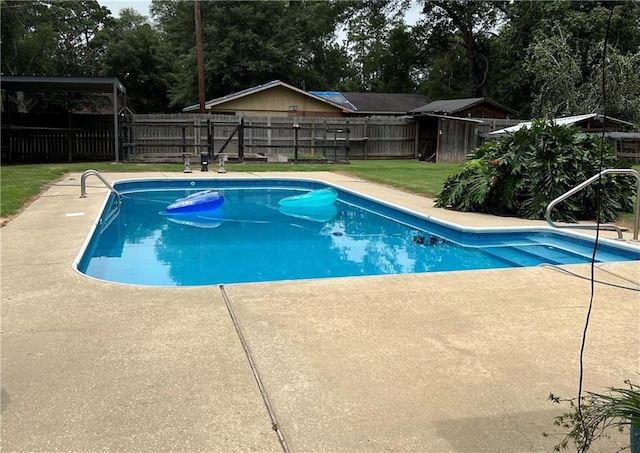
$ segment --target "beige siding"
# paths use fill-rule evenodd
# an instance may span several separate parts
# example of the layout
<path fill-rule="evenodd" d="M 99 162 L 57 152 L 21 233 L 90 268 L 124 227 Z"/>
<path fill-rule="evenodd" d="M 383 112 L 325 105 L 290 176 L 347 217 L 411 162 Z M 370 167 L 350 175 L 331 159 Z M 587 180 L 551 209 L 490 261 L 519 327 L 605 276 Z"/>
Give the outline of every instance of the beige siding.
<path fill-rule="evenodd" d="M 342 110 L 324 102 L 280 86 L 278 86 L 213 106 L 210 112 L 233 112 L 238 116 L 261 116 L 266 115 L 278 117 L 297 116 L 342 116 Z M 293 111 L 293 106 L 297 109 Z"/>

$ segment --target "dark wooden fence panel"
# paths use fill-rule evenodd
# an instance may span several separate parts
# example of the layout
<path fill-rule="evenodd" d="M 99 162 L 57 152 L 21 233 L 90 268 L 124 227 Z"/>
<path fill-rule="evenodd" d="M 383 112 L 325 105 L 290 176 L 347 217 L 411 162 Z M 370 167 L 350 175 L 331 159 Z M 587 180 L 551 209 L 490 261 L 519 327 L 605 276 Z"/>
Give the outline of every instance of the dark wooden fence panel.
<path fill-rule="evenodd" d="M 114 142 L 113 117 L 109 115 L 74 115 L 72 118 L 73 127 L 81 131 L 76 137 L 75 149 L 73 151 L 73 160 L 107 160 L 114 159 L 115 154 L 114 149 Z"/>
<path fill-rule="evenodd" d="M 82 160 L 111 160 L 115 158 L 113 119 L 112 115 L 84 114 L 71 114 L 64 112 L 33 114 L 16 114 L 9 118 L 8 114 L 3 114 L 2 123 L 2 161 L 21 163 L 58 162 Z"/>

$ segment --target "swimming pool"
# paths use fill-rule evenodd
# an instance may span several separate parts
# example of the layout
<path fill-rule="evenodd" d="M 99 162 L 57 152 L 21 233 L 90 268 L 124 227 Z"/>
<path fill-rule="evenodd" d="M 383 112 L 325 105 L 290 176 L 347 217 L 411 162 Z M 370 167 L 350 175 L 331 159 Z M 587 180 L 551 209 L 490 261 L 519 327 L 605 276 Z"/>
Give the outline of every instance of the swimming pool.
<path fill-rule="evenodd" d="M 335 186 L 338 196 L 334 204 L 311 210 L 286 210 L 279 203 L 282 199 L 328 187 L 319 181 L 292 179 L 181 179 L 152 179 L 120 181 L 113 185 L 121 195 L 121 204 L 112 193 L 104 202 L 103 209 L 74 264 L 78 271 L 96 279 L 128 284 L 156 286 L 190 286 L 356 276 L 503 268 L 555 264 L 587 263 L 591 261 L 593 245 L 589 238 L 543 228 L 531 229 L 469 229 L 426 217 Z M 203 190 L 215 190 L 223 196 L 224 202 L 218 211 L 196 218 L 172 218 L 164 212 L 168 205 Z M 640 260 L 640 249 L 601 240 L 596 257 L 598 261 Z"/>

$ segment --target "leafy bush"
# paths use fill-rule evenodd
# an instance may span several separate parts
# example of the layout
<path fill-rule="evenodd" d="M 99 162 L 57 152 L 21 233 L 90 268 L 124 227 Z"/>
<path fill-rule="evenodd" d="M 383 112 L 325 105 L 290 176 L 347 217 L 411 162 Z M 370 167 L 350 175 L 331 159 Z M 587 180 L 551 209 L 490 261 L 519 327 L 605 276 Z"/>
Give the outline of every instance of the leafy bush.
<path fill-rule="evenodd" d="M 600 171 L 602 159 L 602 168 L 629 168 L 619 161 L 613 149 L 598 137 L 588 136 L 574 126 L 560 126 L 544 121 L 534 121 L 530 129 L 525 128 L 479 147 L 471 153 L 470 158 L 460 173 L 448 177 L 441 192 L 436 199 L 436 206 L 462 211 L 487 213 L 531 219 L 543 219 L 548 203 Z M 600 222 L 614 221 L 620 212 L 632 212 L 635 182 L 629 177 L 607 175 L 601 179 L 601 207 Z M 554 219 L 569 222 L 586 219 L 595 219 L 598 211 L 597 196 L 598 183 L 596 182 L 564 201 L 553 213 Z"/>
<path fill-rule="evenodd" d="M 609 388 L 607 393 L 602 394 L 590 392 L 580 398 L 580 409 L 577 399 L 564 399 L 551 394 L 548 398 L 555 403 L 569 402 L 570 411 L 556 417 L 554 424 L 564 430 L 566 434 L 560 443 L 555 446 L 554 451 L 565 450 L 568 446 L 569 442 L 573 442 L 578 452 L 587 452 L 597 439 L 608 436 L 607 429 L 613 427 L 621 431 L 627 427 L 634 429 L 640 428 L 640 387 L 626 379 L 627 388 Z M 632 434 L 630 439 L 632 443 L 631 451 L 633 452 L 640 448 L 640 444 L 636 445 L 639 440 Z"/>

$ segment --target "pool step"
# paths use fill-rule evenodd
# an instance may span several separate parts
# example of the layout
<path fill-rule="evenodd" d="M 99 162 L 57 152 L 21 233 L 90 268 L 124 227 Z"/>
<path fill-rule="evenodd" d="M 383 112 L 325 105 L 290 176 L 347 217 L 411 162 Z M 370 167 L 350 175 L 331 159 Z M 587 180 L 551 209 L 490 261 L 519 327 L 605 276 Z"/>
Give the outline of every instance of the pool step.
<path fill-rule="evenodd" d="M 496 247 L 489 247 L 483 248 L 484 252 L 491 255 L 516 267 L 520 267 L 535 266 L 544 263 L 557 265 L 562 264 L 575 264 L 589 262 L 591 261 L 591 255 L 587 247 L 583 247 L 583 250 L 569 250 L 565 248 L 561 248 L 542 243 L 536 244 L 526 244 Z M 603 258 L 598 254 L 598 261 Z"/>
<path fill-rule="evenodd" d="M 573 251 L 562 248 L 558 248 L 548 245 L 541 244 L 537 245 L 528 245 L 514 247 L 523 253 L 538 257 L 541 263 L 556 264 L 576 264 L 588 262 L 591 260 L 591 256 L 588 257 L 581 253 L 577 253 Z"/>
<path fill-rule="evenodd" d="M 512 267 L 522 267 L 535 266 L 540 264 L 540 258 L 529 253 L 525 253 L 512 246 L 502 246 L 500 247 L 488 247 L 480 249 L 485 253 L 508 264 Z"/>

